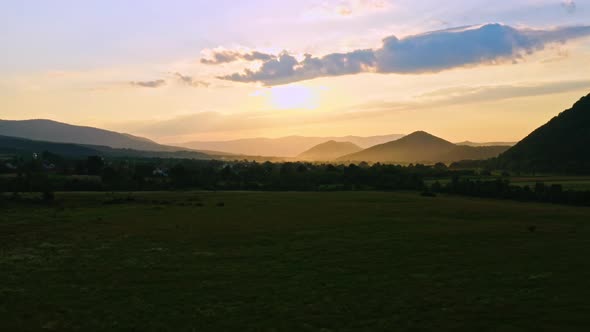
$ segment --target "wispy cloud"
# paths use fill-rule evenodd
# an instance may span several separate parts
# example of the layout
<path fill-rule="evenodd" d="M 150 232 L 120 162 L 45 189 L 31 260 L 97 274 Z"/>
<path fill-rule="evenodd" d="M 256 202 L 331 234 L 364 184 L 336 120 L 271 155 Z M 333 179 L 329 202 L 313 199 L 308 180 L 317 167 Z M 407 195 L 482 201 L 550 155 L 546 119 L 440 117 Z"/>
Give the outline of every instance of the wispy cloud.
<path fill-rule="evenodd" d="M 414 97 L 414 101 L 401 102 L 395 101 L 390 102 L 386 101 L 372 102 L 354 106 L 349 108 L 359 112 L 353 112 L 356 114 L 365 114 L 366 117 L 370 114 L 385 114 L 392 111 L 404 111 L 426 109 L 431 109 L 437 107 L 444 107 L 478 103 L 495 102 L 508 99 L 532 97 L 570 92 L 582 90 L 590 90 L 590 80 L 573 80 L 571 81 L 561 81 L 534 83 L 528 83 L 497 85 L 475 86 L 461 86 L 453 87 L 431 91 Z"/>
<path fill-rule="evenodd" d="M 542 50 L 547 44 L 563 42 L 576 38 L 590 36 L 590 26 L 565 27 L 545 30 L 521 29 L 499 24 L 488 24 L 481 26 L 473 26 L 449 29 L 412 36 L 401 39 L 393 36 L 384 39 L 381 48 L 361 50 L 345 53 L 332 53 L 319 58 L 308 54 L 301 60 L 286 52 L 264 61 L 258 70 L 247 69 L 243 72 L 217 77 L 221 79 L 239 82 L 260 82 L 266 85 L 279 85 L 322 77 L 346 75 L 368 72 L 385 73 L 433 73 L 459 67 L 498 63 L 506 61 L 514 61 L 526 55 Z"/>
<path fill-rule="evenodd" d="M 248 61 L 268 61 L 276 58 L 276 56 L 256 51 L 250 52 L 243 52 L 227 50 L 212 50 L 208 58 L 204 58 L 200 60 L 201 63 L 211 65 L 221 64 L 225 63 L 229 63 L 241 60 Z"/>
<path fill-rule="evenodd" d="M 181 74 L 182 73 L 177 72 L 172 74 L 177 80 L 181 84 L 193 87 L 209 87 L 210 83 L 203 81 L 197 80 L 190 76 Z"/>
<path fill-rule="evenodd" d="M 575 81 L 568 81 L 548 82 L 532 84 L 504 85 L 472 87 L 459 87 L 434 91 L 420 96 L 419 98 L 439 100 L 441 98 L 444 103 L 448 105 L 470 103 L 475 103 L 501 100 L 514 98 L 531 97 L 569 92 L 585 89 L 590 89 L 590 80 L 577 80 Z"/>
<path fill-rule="evenodd" d="M 158 88 L 166 86 L 169 83 L 173 83 L 175 82 L 180 85 L 193 87 L 198 88 L 204 87 L 205 88 L 210 87 L 211 84 L 208 82 L 196 79 L 191 76 L 185 75 L 178 72 L 172 72 L 167 74 L 167 79 L 162 79 L 147 81 L 133 81 L 129 82 L 130 85 L 138 87 L 147 88 Z"/>
<path fill-rule="evenodd" d="M 166 81 L 161 79 L 160 80 L 146 81 L 132 81 L 129 83 L 133 86 L 141 87 L 146 88 L 157 88 L 162 87 L 166 85 Z"/>

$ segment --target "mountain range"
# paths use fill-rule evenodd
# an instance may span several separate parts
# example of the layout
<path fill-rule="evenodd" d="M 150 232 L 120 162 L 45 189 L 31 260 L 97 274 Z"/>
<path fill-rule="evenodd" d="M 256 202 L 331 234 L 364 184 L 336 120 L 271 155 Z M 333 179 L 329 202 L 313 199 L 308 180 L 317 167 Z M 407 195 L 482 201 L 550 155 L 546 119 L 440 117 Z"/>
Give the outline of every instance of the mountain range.
<path fill-rule="evenodd" d="M 416 132 L 408 136 L 392 135 L 365 137 L 352 136 L 338 137 L 314 137 L 292 136 L 274 139 L 258 138 L 219 142 L 195 142 L 188 144 L 191 148 L 163 145 L 145 138 L 91 127 L 76 126 L 49 120 L 34 120 L 14 121 L 0 120 L 1 149 L 5 152 L 16 151 L 47 151 L 70 156 L 95 155 L 140 157 L 182 158 L 205 159 L 241 159 L 272 160 L 276 161 L 287 160 L 346 162 L 359 161 L 393 163 L 417 163 L 450 162 L 464 160 L 480 160 L 495 157 L 510 148 L 506 145 L 498 146 L 487 146 L 488 143 L 470 143 L 466 145 L 455 144 L 424 132 Z M 292 157 L 276 157 L 274 156 L 295 155 Z M 221 149 L 225 152 L 211 151 Z M 259 158 L 253 156 L 268 156 Z"/>
<path fill-rule="evenodd" d="M 370 148 L 351 154 L 343 156 L 337 159 L 339 161 L 356 161 L 398 163 L 411 163 L 422 162 L 426 163 L 439 162 L 449 162 L 474 159 L 486 159 L 495 157 L 509 148 L 508 146 L 485 146 L 477 147 L 454 144 L 443 139 L 422 131 L 417 131 L 398 140 L 374 146 Z"/>
<path fill-rule="evenodd" d="M 512 147 L 512 143 L 475 143 L 467 141 L 455 144 L 422 131 L 415 132 L 407 136 L 395 135 L 364 137 L 353 136 L 339 137 L 314 137 L 292 136 L 274 139 L 258 138 L 219 142 L 195 142 L 183 144 L 184 148 L 159 144 L 146 138 L 90 127 L 76 126 L 49 120 L 30 120 L 18 121 L 0 120 L 0 153 L 22 153 L 47 151 L 68 156 L 104 155 L 108 156 L 210 159 L 256 159 L 248 156 L 294 156 L 285 160 L 325 161 L 348 162 L 417 163 L 452 162 L 466 160 L 484 160 L 496 157 L 489 162 L 495 167 L 500 168 L 548 172 L 590 172 L 590 95 L 582 98 L 569 109 L 560 114 Z M 264 158 L 256 160 L 281 160 L 281 158 Z M 211 151 L 219 149 L 225 152 Z"/>
<path fill-rule="evenodd" d="M 485 142 L 481 143 L 477 142 L 465 141 L 463 142 L 455 143 L 456 145 L 463 146 L 479 147 L 496 146 L 506 146 L 511 147 L 517 144 L 517 142 Z"/>
<path fill-rule="evenodd" d="M 30 140 L 61 143 L 70 143 L 84 145 L 107 146 L 116 149 L 130 149 L 140 151 L 173 152 L 191 150 L 183 147 L 163 145 L 146 138 L 92 127 L 74 125 L 43 119 L 35 119 L 33 120 L 0 120 L 0 135 L 19 138 L 25 138 Z M 214 156 L 225 156 L 230 154 L 217 151 L 196 151 Z"/>
<path fill-rule="evenodd" d="M 356 145 L 362 148 L 367 148 L 376 145 L 396 140 L 404 136 L 400 134 L 364 137 L 355 136 L 333 137 L 316 137 L 292 136 L 277 138 L 253 138 L 223 141 L 197 141 L 175 144 L 187 148 L 199 150 L 211 150 L 222 151 L 239 155 L 262 156 L 269 156 L 293 158 L 299 155 L 315 146 L 329 141 L 342 142 L 348 142 Z"/>
<path fill-rule="evenodd" d="M 72 125 L 49 120 L 38 119 L 36 120 L 26 120 L 20 121 L 0 120 L 0 135 L 23 138 L 40 141 L 110 146 L 113 148 L 120 148 L 155 151 L 166 151 L 177 150 L 181 149 L 159 144 L 146 138 L 90 127 Z"/>
<path fill-rule="evenodd" d="M 333 140 L 320 144 L 302 153 L 296 157 L 297 160 L 308 161 L 329 161 L 334 160 L 342 156 L 354 153 L 363 150 L 361 147 L 350 142 L 337 142 Z"/>
<path fill-rule="evenodd" d="M 137 158 L 175 158 L 198 159 L 212 159 L 212 156 L 196 151 L 156 151 L 125 149 L 118 149 L 106 146 L 90 145 L 85 145 L 69 143 L 62 143 L 32 140 L 23 138 L 16 137 L 0 136 L 0 154 L 6 154 L 29 155 L 32 153 L 38 153 L 46 151 L 66 157 L 75 158 L 84 158 L 90 156 L 124 157 Z"/>

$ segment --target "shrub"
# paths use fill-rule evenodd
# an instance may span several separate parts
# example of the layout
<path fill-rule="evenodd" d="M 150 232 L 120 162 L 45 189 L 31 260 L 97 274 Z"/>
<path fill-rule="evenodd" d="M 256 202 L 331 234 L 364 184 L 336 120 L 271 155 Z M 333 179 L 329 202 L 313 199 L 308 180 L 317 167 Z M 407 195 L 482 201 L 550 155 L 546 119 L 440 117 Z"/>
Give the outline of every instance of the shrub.
<path fill-rule="evenodd" d="M 53 191 L 49 190 L 46 190 L 42 192 L 43 201 L 48 202 L 53 202 L 55 199 L 55 194 Z"/>

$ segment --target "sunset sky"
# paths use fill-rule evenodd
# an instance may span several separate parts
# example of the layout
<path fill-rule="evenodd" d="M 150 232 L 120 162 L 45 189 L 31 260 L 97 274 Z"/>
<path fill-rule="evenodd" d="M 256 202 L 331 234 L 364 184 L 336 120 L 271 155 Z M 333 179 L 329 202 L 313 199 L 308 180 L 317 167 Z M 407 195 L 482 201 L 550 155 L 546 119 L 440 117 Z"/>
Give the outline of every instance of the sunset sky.
<path fill-rule="evenodd" d="M 20 0 L 0 2 L 0 119 L 42 118 L 142 135 L 164 143 L 294 135 L 323 136 L 402 134 L 423 130 L 452 141 L 516 141 L 590 92 L 590 0 L 446 0 L 372 0 L 207 0 L 157 0 L 45 1 Z"/>

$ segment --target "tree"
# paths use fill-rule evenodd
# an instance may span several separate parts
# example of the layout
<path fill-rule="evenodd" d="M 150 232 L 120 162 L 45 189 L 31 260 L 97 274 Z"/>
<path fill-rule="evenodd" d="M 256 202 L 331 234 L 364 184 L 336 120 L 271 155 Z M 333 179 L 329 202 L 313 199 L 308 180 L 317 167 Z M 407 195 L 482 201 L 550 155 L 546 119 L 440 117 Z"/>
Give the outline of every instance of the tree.
<path fill-rule="evenodd" d="M 104 165 L 104 161 L 102 157 L 98 156 L 91 156 L 87 158 L 86 164 L 86 168 L 88 172 L 89 175 L 100 175 L 102 170 L 103 170 Z"/>

